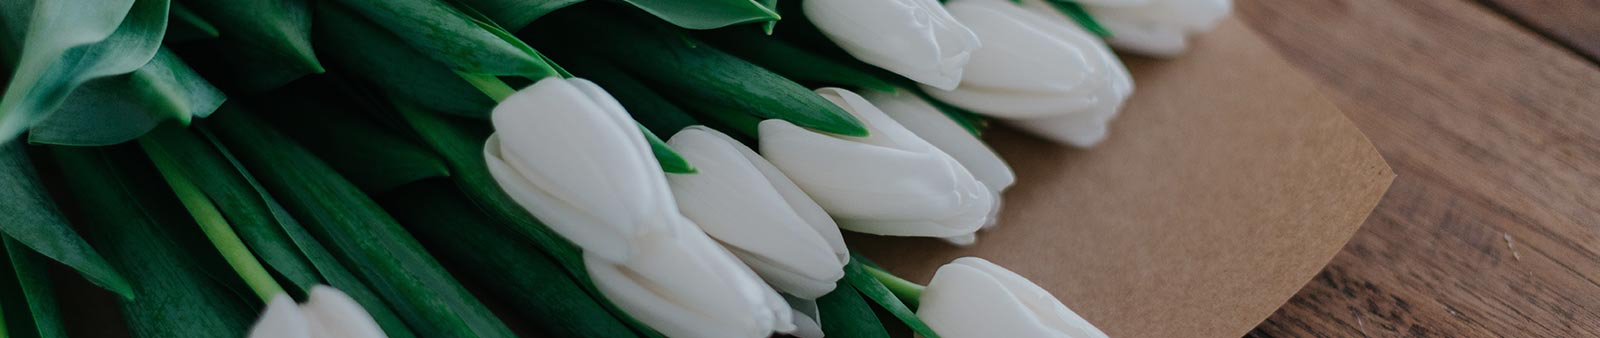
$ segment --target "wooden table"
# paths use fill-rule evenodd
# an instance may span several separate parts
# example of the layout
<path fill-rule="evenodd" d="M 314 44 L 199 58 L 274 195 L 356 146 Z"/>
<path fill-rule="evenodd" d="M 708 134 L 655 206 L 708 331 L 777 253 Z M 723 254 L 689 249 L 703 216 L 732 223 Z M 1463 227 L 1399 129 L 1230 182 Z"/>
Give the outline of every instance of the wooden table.
<path fill-rule="evenodd" d="M 1600 0 L 1240 0 L 1237 14 L 1324 88 L 1326 93 L 1370 138 L 1398 174 L 1390 191 L 1362 228 L 1326 269 L 1250 335 L 1341 337 L 1439 336 L 1600 337 L 1600 65 Z"/>

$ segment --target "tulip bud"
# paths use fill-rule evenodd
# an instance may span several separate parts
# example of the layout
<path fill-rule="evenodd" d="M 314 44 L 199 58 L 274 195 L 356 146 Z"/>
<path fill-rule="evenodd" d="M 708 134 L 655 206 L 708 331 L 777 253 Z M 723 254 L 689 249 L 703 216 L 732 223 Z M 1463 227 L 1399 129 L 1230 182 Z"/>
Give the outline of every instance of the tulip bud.
<path fill-rule="evenodd" d="M 748 147 L 717 131 L 699 126 L 684 128 L 670 139 L 669 144 L 688 160 L 697 164 L 698 174 L 668 174 L 668 180 L 681 211 L 709 235 L 723 244 L 777 290 L 805 299 L 815 299 L 833 290 L 838 280 L 844 276 L 843 266 L 849 261 L 849 255 L 838 226 L 826 213 L 779 170 Z"/>
<path fill-rule="evenodd" d="M 1072 338 L 1107 337 L 1104 333 L 1069 309 L 1048 292 L 1020 275 L 980 258 L 965 256 L 941 267 L 921 294 L 917 316 L 942 337 L 958 338 L 1007 337 L 1049 337 Z"/>
<path fill-rule="evenodd" d="M 585 253 L 584 260 L 591 279 L 605 296 L 634 318 L 669 337 L 748 338 L 768 337 L 774 332 L 793 332 L 795 328 L 791 321 L 791 310 L 778 294 L 760 280 L 755 274 L 702 232 L 690 221 L 681 217 L 672 218 L 670 231 L 649 234 L 634 241 L 636 253 L 626 261 L 617 263 Z"/>
<path fill-rule="evenodd" d="M 601 88 L 584 79 L 547 78 L 508 97 L 494 109 L 492 119 L 496 132 L 486 143 L 484 151 L 490 172 L 506 193 L 560 235 L 572 241 L 587 253 L 616 262 L 626 261 L 634 252 L 633 240 L 644 233 L 659 230 L 663 219 L 679 216 L 662 172 L 650 148 L 623 107 Z"/>
<path fill-rule="evenodd" d="M 970 132 L 930 103 L 918 96 L 905 90 L 893 92 L 871 91 L 862 96 L 876 107 L 906 128 L 954 158 L 988 188 L 995 196 L 995 201 L 998 206 L 1000 194 L 1015 182 L 1015 176 L 1010 167 L 990 148 Z"/>
<path fill-rule="evenodd" d="M 820 321 L 820 308 L 816 300 L 812 299 L 797 299 L 785 294 L 784 299 L 792 307 L 792 320 L 797 328 L 792 332 L 788 333 L 789 335 L 800 338 L 821 338 L 825 337 Z M 850 317 L 843 320 L 852 320 Z"/>
<path fill-rule="evenodd" d="M 809 195 L 845 229 L 864 233 L 895 236 L 954 237 L 971 235 L 986 223 L 994 204 L 993 194 L 964 167 L 952 157 L 903 127 L 857 94 L 838 88 L 822 88 L 818 93 L 862 121 L 869 131 L 869 136 L 855 137 L 827 134 L 805 129 L 781 120 L 765 120 L 758 125 L 761 153 Z"/>
<path fill-rule="evenodd" d="M 867 63 L 883 68 L 915 81 L 937 88 L 952 89 L 961 81 L 963 69 L 974 51 L 981 45 L 977 36 L 955 19 L 935 0 L 807 0 L 802 3 L 804 13 L 827 37 L 853 56 Z"/>
<path fill-rule="evenodd" d="M 927 88 L 930 95 L 953 105 L 998 118 L 1027 131 L 1056 141 L 1083 147 L 1091 146 L 1103 140 L 1109 122 L 1133 90 L 1132 79 L 1125 68 L 1101 41 L 1074 23 L 1055 16 L 1044 16 L 1005 0 L 953 0 L 946 4 L 951 14 L 973 29 L 986 44 L 972 55 L 960 87 L 947 91 Z"/>
<path fill-rule="evenodd" d="M 297 306 L 291 298 L 284 294 L 276 295 L 251 331 L 249 338 L 380 338 L 387 337 L 370 315 L 356 302 L 350 297 L 334 288 L 319 285 L 312 288 L 307 303 Z"/>
<path fill-rule="evenodd" d="M 1098 3 L 1085 3 L 1084 6 L 1099 23 L 1112 33 L 1107 42 L 1117 49 L 1158 57 L 1172 57 L 1183 53 L 1187 48 L 1188 36 L 1210 30 L 1231 11 L 1232 0 L 1147 0 L 1143 1 L 1102 1 Z"/>

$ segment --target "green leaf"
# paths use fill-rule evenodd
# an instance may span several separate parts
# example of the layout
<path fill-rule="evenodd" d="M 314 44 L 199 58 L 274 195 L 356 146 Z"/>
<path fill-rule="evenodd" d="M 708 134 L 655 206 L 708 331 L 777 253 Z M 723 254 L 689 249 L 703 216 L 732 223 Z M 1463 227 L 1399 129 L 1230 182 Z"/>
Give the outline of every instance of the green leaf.
<path fill-rule="evenodd" d="M 198 337 L 244 334 L 256 314 L 227 288 L 210 277 L 194 256 L 197 252 L 184 252 L 164 227 L 193 226 L 193 222 L 184 217 L 169 191 L 158 183 L 160 179 L 139 161 L 137 150 L 122 148 L 110 149 L 55 146 L 49 148 L 62 173 L 64 184 L 79 212 L 71 214 L 89 229 L 97 245 L 105 249 L 112 264 L 130 277 L 138 299 L 122 301 L 122 309 L 131 330 L 138 337 Z"/>
<path fill-rule="evenodd" d="M 777 0 L 757 0 L 762 6 L 775 13 L 778 12 Z M 776 20 L 765 22 L 762 26 L 763 32 L 768 35 L 772 35 L 778 21 Z"/>
<path fill-rule="evenodd" d="M 33 322 L 34 318 L 30 305 L 31 300 L 26 297 L 19 283 L 19 276 L 13 268 L 9 256 L 0 253 L 0 320 L 0 337 L 39 337 L 39 331 Z"/>
<path fill-rule="evenodd" d="M 583 0 L 460 0 L 461 2 L 486 14 L 494 21 L 498 23 L 509 31 L 515 32 L 520 30 L 544 15 L 567 6 L 583 2 Z"/>
<path fill-rule="evenodd" d="M 413 100 L 433 110 L 465 116 L 487 119 L 494 105 L 494 101 L 465 80 L 445 64 L 434 60 L 407 45 L 401 38 L 340 6 L 319 1 L 315 14 L 315 40 L 317 48 L 343 73 L 355 76 L 390 93 Z"/>
<path fill-rule="evenodd" d="M 1061 0 L 1047 0 L 1046 2 L 1087 30 L 1103 38 L 1108 38 L 1112 36 L 1111 32 L 1097 21 L 1087 10 L 1075 1 Z"/>
<path fill-rule="evenodd" d="M 911 328 L 915 333 L 927 338 L 938 338 L 937 334 L 914 314 L 899 298 L 867 271 L 863 265 L 863 259 L 853 255 L 850 263 L 846 265 L 844 279 L 864 296 L 874 302 Z"/>
<path fill-rule="evenodd" d="M 554 70 L 540 59 L 534 50 L 493 23 L 476 19 L 446 1 L 434 0 L 333 0 L 387 31 L 396 35 L 409 46 L 425 55 L 456 70 L 468 73 L 504 76 L 520 76 L 535 80 L 555 74 Z"/>
<path fill-rule="evenodd" d="M 144 65 L 155 55 L 165 31 L 168 8 L 166 0 L 0 0 L 0 22 L 5 22 L 5 33 L 11 41 L 18 41 L 22 49 L 17 55 L 16 66 L 5 92 L 0 95 L 0 139 L 10 140 L 41 118 L 55 111 L 77 87 L 92 79 L 132 72 Z"/>
<path fill-rule="evenodd" d="M 309 0 L 232 0 L 226 1 L 201 0 L 184 2 L 198 15 L 215 25 L 221 39 L 201 42 L 190 48 L 183 49 L 186 56 L 202 61 L 201 69 L 214 72 L 209 74 L 232 93 L 256 94 L 281 86 L 306 75 L 322 73 L 324 69 L 313 48 L 311 37 L 311 16 Z"/>
<path fill-rule="evenodd" d="M 769 3 L 773 0 L 709 0 L 693 1 L 671 0 L 623 0 L 661 19 L 681 27 L 691 29 L 710 29 L 745 23 L 775 21 L 781 18 L 775 10 L 764 3 Z"/>
<path fill-rule="evenodd" d="M 862 299 L 862 295 L 846 281 L 840 280 L 833 291 L 816 300 L 821 314 L 821 325 L 826 337 L 833 338 L 889 338 L 889 335 L 868 303 Z"/>
<path fill-rule="evenodd" d="M 579 55 L 551 55 L 562 60 L 561 64 L 582 78 L 592 81 L 604 89 L 620 102 L 635 120 L 657 135 L 666 135 L 670 137 L 685 127 L 700 124 L 685 111 L 616 66 L 606 61 Z"/>
<path fill-rule="evenodd" d="M 169 50 L 163 47 L 149 63 L 129 74 L 100 78 L 89 82 L 78 88 L 60 110 L 35 124 L 29 134 L 29 141 L 35 143 L 88 146 L 117 144 L 135 139 L 168 119 L 186 124 L 195 117 L 206 117 L 226 100 L 225 96 Z"/>
<path fill-rule="evenodd" d="M 342 97 L 344 92 L 324 83 L 302 81 L 273 94 L 265 103 L 274 113 L 265 117 L 338 171 L 364 191 L 370 193 L 380 193 L 427 178 L 449 176 L 449 170 L 442 160 L 430 150 L 412 142 L 358 113 L 361 107 Z"/>
<path fill-rule="evenodd" d="M 241 231 L 254 248 L 285 247 L 289 250 L 298 249 L 328 284 L 342 291 L 358 302 L 374 319 L 390 338 L 414 338 L 414 333 L 384 301 L 337 260 L 331 253 L 294 219 L 284 207 L 274 199 L 216 138 L 203 128 L 198 128 L 208 143 L 214 147 L 235 173 L 241 177 L 245 186 L 239 186 L 237 181 L 219 182 L 227 185 L 224 190 L 236 193 L 253 193 L 260 198 L 268 214 L 263 216 L 259 210 L 246 211 L 242 208 L 224 208 L 230 211 L 240 211 L 241 217 L 271 218 L 259 220 L 260 227 L 246 227 Z M 282 230 L 282 235 L 273 231 Z M 257 250 L 259 255 L 266 250 Z M 270 265 L 275 260 L 267 259 Z M 308 290 L 310 286 L 305 284 L 304 289 Z M 274 222 L 267 224 L 260 222 Z"/>
<path fill-rule="evenodd" d="M 7 215 L 7 222 L 0 222 L 0 232 L 47 257 L 73 268 L 90 281 L 125 298 L 134 298 L 133 287 L 103 257 L 72 229 L 68 221 L 47 194 L 21 142 L 12 141 L 0 145 L 0 214 Z"/>
<path fill-rule="evenodd" d="M 61 312 L 54 293 L 53 284 L 48 273 L 43 256 L 11 238 L 7 237 L 4 241 L 6 254 L 9 258 L 11 270 L 16 274 L 18 287 L 21 294 L 6 298 L 24 300 L 27 305 L 28 324 L 40 338 L 67 338 L 67 333 L 61 319 Z M 5 316 L 8 321 L 19 313 L 7 307 Z M 7 327 L 16 327 L 8 322 Z M 10 333 L 15 334 L 17 331 L 11 329 Z"/>
<path fill-rule="evenodd" d="M 497 297 L 508 301 L 532 327 L 551 337 L 632 337 L 637 336 L 621 321 L 609 313 L 556 263 L 533 245 L 488 217 L 450 182 L 442 180 L 425 180 L 388 193 L 380 198 L 381 203 L 432 251 L 489 290 Z"/>
<path fill-rule="evenodd" d="M 512 337 L 511 331 L 463 287 L 398 224 L 372 200 L 305 149 L 264 123 L 258 118 L 238 109 L 229 109 L 207 120 L 216 128 L 216 134 L 262 182 L 274 196 L 280 196 L 288 210 L 305 223 L 318 239 L 331 244 L 332 252 L 350 267 L 393 307 L 419 335 L 433 337 L 479 336 L 484 337 Z"/>
<path fill-rule="evenodd" d="M 393 99 L 394 108 L 400 116 L 417 134 L 421 139 L 443 157 L 450 166 L 453 174 L 451 178 L 464 193 L 488 215 L 500 224 L 532 240 L 536 246 L 553 258 L 595 299 L 606 299 L 595 287 L 590 280 L 579 249 L 544 225 L 513 200 L 502 190 L 489 172 L 482 150 L 484 143 L 491 132 L 486 126 L 469 124 L 459 118 L 424 111 L 420 106 L 398 99 Z M 624 320 L 635 332 L 647 337 L 662 337 L 659 333 L 640 323 L 608 301 L 602 301 L 602 305 L 615 316 Z"/>
<path fill-rule="evenodd" d="M 805 83 L 817 83 L 883 91 L 895 91 L 895 86 L 871 73 L 836 62 L 831 59 L 794 46 L 781 40 L 751 30 L 734 28 L 704 32 L 698 35 L 720 48 L 726 51 L 790 79 Z"/>
<path fill-rule="evenodd" d="M 180 2 L 170 2 L 169 25 L 163 39 L 165 43 L 178 43 L 197 40 L 213 39 L 221 36 L 216 27 L 211 23 Z"/>
<path fill-rule="evenodd" d="M 784 119 L 800 126 L 846 136 L 866 136 L 868 131 L 859 120 L 814 92 L 779 75 L 698 41 L 675 28 L 633 19 L 625 15 L 610 15 L 587 8 L 573 8 L 548 17 L 551 29 L 566 29 L 570 32 L 582 31 L 605 43 L 594 46 L 604 55 L 676 102 L 715 107 L 758 117 Z M 589 43 L 593 42 L 566 41 L 570 43 Z"/>
<path fill-rule="evenodd" d="M 683 174 L 698 172 L 690 163 L 674 150 L 655 134 L 640 124 L 639 129 L 651 147 L 653 155 L 657 159 L 659 164 L 665 172 Z"/>
<path fill-rule="evenodd" d="M 203 180 L 187 170 L 185 165 L 190 159 L 163 146 L 163 144 L 150 138 L 141 138 L 139 143 L 158 171 L 215 249 L 242 280 L 253 290 L 263 303 L 268 303 L 276 296 L 285 292 L 237 234 L 230 223 L 209 196 L 195 182 Z"/>
<path fill-rule="evenodd" d="M 319 283 L 320 278 L 279 227 L 266 206 L 256 193 L 221 155 L 209 145 L 188 130 L 170 124 L 155 129 L 140 139 L 141 144 L 153 155 L 158 150 L 170 157 L 184 160 L 167 162 L 172 168 L 162 168 L 163 172 L 171 170 L 190 179 L 217 206 L 252 252 L 286 280 L 285 286 L 297 295 L 305 295 L 310 287 Z"/>

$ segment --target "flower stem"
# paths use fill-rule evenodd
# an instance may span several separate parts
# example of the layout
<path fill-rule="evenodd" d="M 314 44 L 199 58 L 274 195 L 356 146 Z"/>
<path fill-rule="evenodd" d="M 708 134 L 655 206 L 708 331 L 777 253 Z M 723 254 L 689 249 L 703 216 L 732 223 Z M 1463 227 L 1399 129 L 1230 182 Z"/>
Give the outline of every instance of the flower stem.
<path fill-rule="evenodd" d="M 182 173 L 174 157 L 163 149 L 159 144 L 147 137 L 138 140 L 169 185 L 211 243 L 216 247 L 226 261 L 263 302 L 269 302 L 277 295 L 285 292 L 265 268 L 250 251 L 234 231 L 213 202 L 201 190 L 198 186 Z"/>
<path fill-rule="evenodd" d="M 892 274 L 869 265 L 863 265 L 865 271 L 889 289 L 892 293 L 909 307 L 914 309 L 919 306 L 919 300 L 925 286 L 906 280 Z"/>
<path fill-rule="evenodd" d="M 466 73 L 467 72 L 455 71 L 457 75 L 496 102 L 502 102 L 517 91 L 512 88 L 503 81 L 491 75 Z"/>

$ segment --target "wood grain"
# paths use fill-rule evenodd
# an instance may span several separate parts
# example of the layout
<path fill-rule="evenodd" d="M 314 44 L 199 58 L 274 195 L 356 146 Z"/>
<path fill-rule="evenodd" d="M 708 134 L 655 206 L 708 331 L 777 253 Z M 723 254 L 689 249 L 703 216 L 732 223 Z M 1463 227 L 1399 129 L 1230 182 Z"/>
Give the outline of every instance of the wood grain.
<path fill-rule="evenodd" d="M 1560 45 L 1595 63 L 1600 63 L 1600 0 L 1478 0 L 1478 1 Z"/>
<path fill-rule="evenodd" d="M 1459 0 L 1356 1 L 1312 0 L 1295 1 L 1245 0 L 1238 4 L 1239 15 L 1324 88 L 1325 92 L 1367 134 L 1399 175 L 1387 196 L 1357 235 L 1323 272 L 1251 335 L 1337 337 L 1364 336 L 1600 336 L 1600 209 L 1600 69 L 1577 54 L 1477 2 Z"/>

